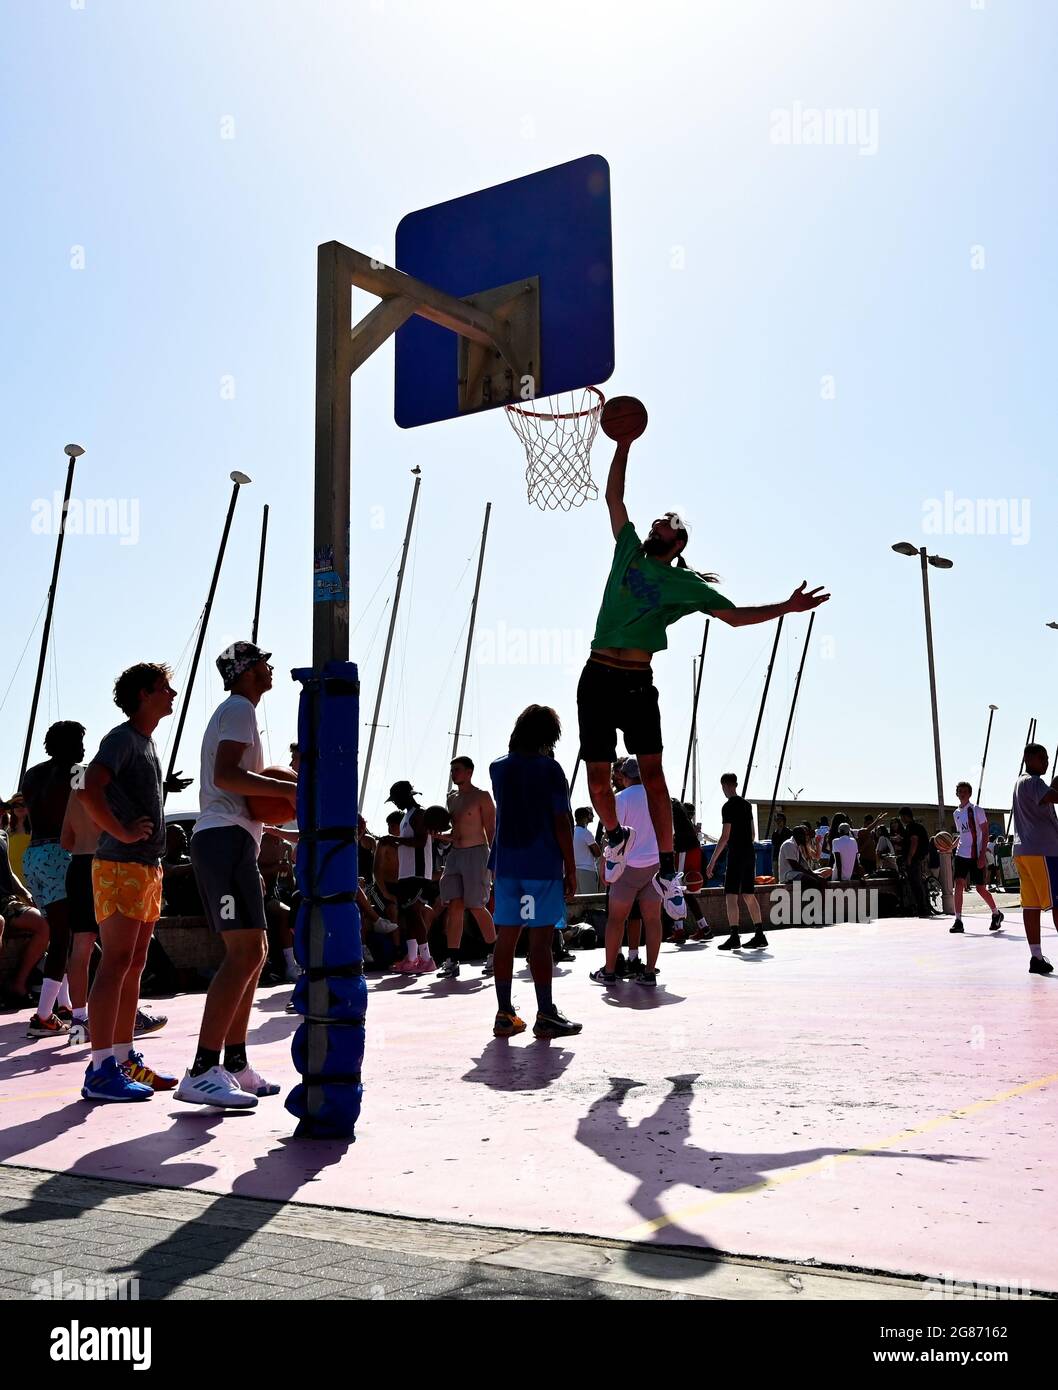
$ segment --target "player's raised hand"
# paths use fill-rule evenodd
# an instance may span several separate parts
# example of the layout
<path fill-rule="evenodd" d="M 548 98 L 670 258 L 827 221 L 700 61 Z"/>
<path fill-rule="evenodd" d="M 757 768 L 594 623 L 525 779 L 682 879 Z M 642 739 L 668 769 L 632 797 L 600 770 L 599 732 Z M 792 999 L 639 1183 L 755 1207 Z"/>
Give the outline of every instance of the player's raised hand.
<path fill-rule="evenodd" d="M 807 581 L 803 581 L 792 593 L 786 607 L 788 612 L 798 612 L 810 610 L 829 600 L 830 594 L 822 591 L 822 586 L 818 586 L 807 592 Z"/>

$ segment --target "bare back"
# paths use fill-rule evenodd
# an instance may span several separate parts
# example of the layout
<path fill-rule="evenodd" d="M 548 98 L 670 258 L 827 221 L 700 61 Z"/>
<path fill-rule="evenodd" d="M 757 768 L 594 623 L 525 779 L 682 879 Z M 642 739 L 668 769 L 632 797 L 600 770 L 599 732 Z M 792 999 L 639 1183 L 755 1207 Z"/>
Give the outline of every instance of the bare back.
<path fill-rule="evenodd" d="M 448 794 L 447 803 L 452 822 L 451 841 L 453 846 L 459 848 L 469 848 L 490 844 L 494 833 L 495 821 L 495 807 L 491 795 L 482 789 L 469 785 L 461 789 L 455 789 Z"/>

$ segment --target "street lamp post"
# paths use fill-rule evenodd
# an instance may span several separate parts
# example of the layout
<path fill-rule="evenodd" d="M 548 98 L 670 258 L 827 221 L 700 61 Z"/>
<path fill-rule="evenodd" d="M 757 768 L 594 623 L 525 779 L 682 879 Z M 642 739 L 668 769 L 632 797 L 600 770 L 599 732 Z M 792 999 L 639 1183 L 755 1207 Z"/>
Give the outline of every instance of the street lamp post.
<path fill-rule="evenodd" d="M 916 547 L 906 541 L 892 545 L 894 551 L 905 556 L 920 557 L 931 704 L 937 790 L 938 827 L 943 830 L 945 822 L 945 809 L 935 668 L 927 565 L 942 569 L 951 569 L 954 563 L 945 557 L 928 554 L 926 547 Z M 951 855 L 941 853 L 940 858 L 940 873 L 943 909 L 946 914 L 954 911 L 954 904 Z"/>

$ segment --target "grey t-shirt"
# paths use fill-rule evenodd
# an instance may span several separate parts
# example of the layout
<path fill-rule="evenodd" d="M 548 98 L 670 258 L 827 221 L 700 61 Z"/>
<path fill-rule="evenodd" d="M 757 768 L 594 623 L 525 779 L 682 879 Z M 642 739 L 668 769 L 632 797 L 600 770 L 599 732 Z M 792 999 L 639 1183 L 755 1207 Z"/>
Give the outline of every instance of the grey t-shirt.
<path fill-rule="evenodd" d="M 1050 787 L 1041 776 L 1025 774 L 1020 777 L 1015 787 L 1013 806 L 1015 832 L 1013 850 L 1014 856 L 1058 856 L 1058 819 L 1054 803 L 1041 804 L 1042 799 L 1050 792 Z"/>
<path fill-rule="evenodd" d="M 121 842 L 105 832 L 101 834 L 95 857 L 106 860 L 159 866 L 165 849 L 165 834 L 161 766 L 153 739 L 139 732 L 129 721 L 112 730 L 105 736 L 93 761 L 107 768 L 113 777 L 105 790 L 106 799 L 114 816 L 126 826 L 142 815 L 150 817 L 156 829 L 150 838 L 129 845 Z"/>

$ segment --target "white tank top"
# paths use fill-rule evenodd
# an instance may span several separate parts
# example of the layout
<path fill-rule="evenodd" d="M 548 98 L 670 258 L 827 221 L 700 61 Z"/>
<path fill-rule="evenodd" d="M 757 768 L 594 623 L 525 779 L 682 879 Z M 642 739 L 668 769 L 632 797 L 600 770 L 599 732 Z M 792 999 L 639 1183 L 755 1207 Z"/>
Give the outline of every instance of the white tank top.
<path fill-rule="evenodd" d="M 432 836 L 427 834 L 424 847 L 419 848 L 409 845 L 398 845 L 398 879 L 415 878 L 432 879 L 433 864 L 432 851 Z M 414 807 L 404 813 L 400 827 L 400 838 L 411 837 L 414 833 L 411 823 L 413 815 L 420 808 Z"/>

